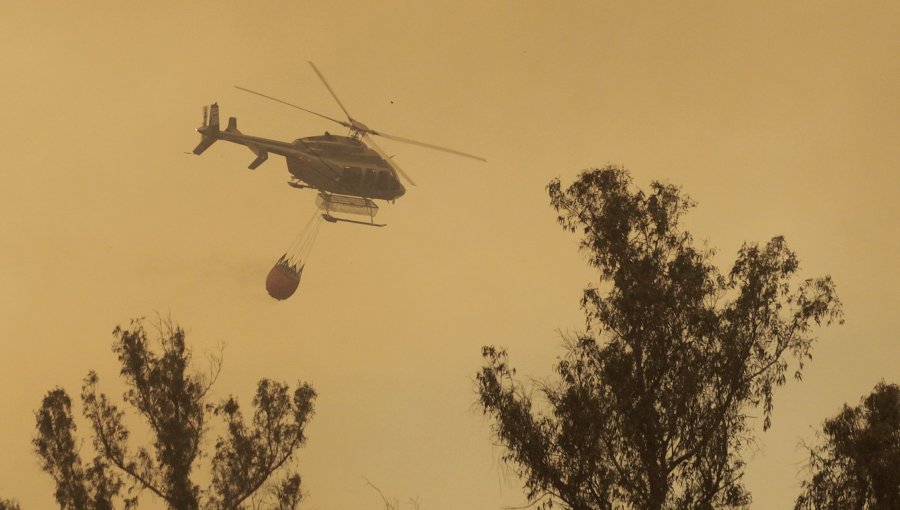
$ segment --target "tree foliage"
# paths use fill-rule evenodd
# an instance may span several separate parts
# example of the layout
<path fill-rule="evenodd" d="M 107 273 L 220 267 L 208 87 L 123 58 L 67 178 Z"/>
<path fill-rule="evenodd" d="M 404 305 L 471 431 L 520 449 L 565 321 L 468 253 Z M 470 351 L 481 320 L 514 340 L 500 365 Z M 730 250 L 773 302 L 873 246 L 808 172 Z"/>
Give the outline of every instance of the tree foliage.
<path fill-rule="evenodd" d="M 585 172 L 566 190 L 554 179 L 547 188 L 562 228 L 582 236 L 580 247 L 599 274 L 599 284 L 586 287 L 581 303 L 588 329 L 567 341 L 566 352 L 555 366 L 559 381 L 538 385 L 543 400 L 532 399 L 533 389 L 519 382 L 504 350 L 488 346 L 483 349 L 485 365 L 476 377 L 483 411 L 492 419 L 497 438 L 506 448 L 505 460 L 523 477 L 529 499 L 549 507 L 556 503 L 571 509 L 677 509 L 740 508 L 751 500 L 741 481 L 744 466 L 739 451 L 751 439 L 747 411 L 760 407 L 766 429 L 771 423 L 774 389 L 785 383 L 790 368 L 799 380 L 805 362 L 811 358 L 812 326 L 841 319 L 840 304 L 830 277 L 796 281 L 800 263 L 781 236 L 763 245 L 744 243 L 731 270 L 724 275 L 712 264 L 713 251 L 696 245 L 691 234 L 681 228 L 682 216 L 695 204 L 674 185 L 653 182 L 648 193 L 634 189 L 627 171 L 612 166 Z"/>
<path fill-rule="evenodd" d="M 7 499 L 0 499 L 0 510 L 21 510 L 20 505 L 16 501 Z"/>
<path fill-rule="evenodd" d="M 900 508 L 900 385 L 880 383 L 856 408 L 845 405 L 839 415 L 825 421 L 822 431 L 823 440 L 820 445 L 810 450 L 810 460 L 811 476 L 803 482 L 803 489 L 795 505 L 795 510 L 894 510 Z"/>
<path fill-rule="evenodd" d="M 304 430 L 307 419 L 312 413 L 312 405 L 315 394 L 313 389 L 307 385 L 302 385 L 290 396 L 288 386 L 265 380 L 260 381 L 253 403 L 255 410 L 249 427 L 245 422 L 235 399 L 231 398 L 215 408 L 216 414 L 223 416 L 227 424 L 227 434 L 217 440 L 213 460 L 213 486 L 218 506 L 224 508 L 235 508 L 261 488 L 270 476 L 290 459 L 294 452 L 305 440 Z M 275 490 L 280 507 L 292 508 L 299 500 L 300 477 L 294 473 L 285 478 Z"/>
<path fill-rule="evenodd" d="M 62 509 L 113 509 L 113 497 L 119 493 L 122 484 L 120 478 L 109 470 L 109 466 L 105 459 L 97 456 L 89 466 L 82 463 L 76 438 L 76 427 L 71 410 L 71 400 L 63 389 L 57 388 L 47 393 L 36 415 L 37 434 L 33 441 L 33 445 L 42 462 L 42 467 L 54 480 L 56 487 L 54 496 Z"/>
<path fill-rule="evenodd" d="M 315 391 L 307 384 L 300 384 L 292 393 L 286 384 L 262 378 L 252 401 L 253 418 L 246 424 L 234 396 L 214 405 L 206 396 L 218 373 L 221 361 L 215 360 L 211 375 L 190 371 L 191 351 L 186 347 L 184 330 L 169 321 L 159 321 L 156 352 L 142 320 L 133 320 L 129 328 L 116 327 L 113 350 L 121 365 L 120 374 L 127 388 L 122 399 L 142 417 L 150 429 L 151 444 L 134 448 L 128 443 L 131 434 L 124 421 L 125 412 L 99 389 L 99 376 L 93 371 L 85 378 L 81 394 L 83 412 L 91 426 L 95 456 L 89 465 L 81 461 L 70 399 L 63 389 L 50 390 L 36 414 L 37 430 L 33 443 L 44 469 L 56 481 L 56 498 L 62 509 L 113 508 L 118 500 L 125 509 L 136 506 L 138 493 L 147 489 L 175 510 L 198 510 L 201 506 L 220 509 L 245 509 L 248 498 L 261 496 L 273 509 L 295 509 L 301 498 L 300 477 L 292 471 L 291 459 L 305 440 L 305 427 L 313 413 Z M 204 491 L 192 480 L 211 416 L 217 416 L 223 420 L 227 432 L 216 440 L 211 462 L 212 484 Z M 280 481 L 275 481 L 276 473 L 284 473 Z M 124 492 L 125 479 L 130 482 Z"/>

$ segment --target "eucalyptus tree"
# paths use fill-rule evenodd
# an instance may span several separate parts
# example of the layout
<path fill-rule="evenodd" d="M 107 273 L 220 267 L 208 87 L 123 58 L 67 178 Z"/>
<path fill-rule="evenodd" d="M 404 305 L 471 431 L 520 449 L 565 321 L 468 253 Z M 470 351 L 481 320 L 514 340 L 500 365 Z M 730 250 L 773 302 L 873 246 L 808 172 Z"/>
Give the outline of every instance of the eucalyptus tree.
<path fill-rule="evenodd" d="M 565 190 L 557 178 L 548 185 L 550 201 L 563 228 L 581 236 L 580 248 L 598 274 L 598 282 L 587 287 L 580 302 L 586 317 L 586 330 L 566 338 L 566 349 L 555 365 L 555 380 L 529 385 L 518 379 L 504 348 L 483 347 L 484 365 L 476 377 L 480 403 L 492 423 L 497 440 L 505 447 L 504 459 L 522 478 L 530 501 L 548 507 L 559 505 L 572 509 L 685 509 L 742 508 L 750 503 L 750 495 L 741 482 L 744 464 L 740 453 L 753 436 L 747 413 L 760 409 L 765 430 L 771 425 L 774 390 L 792 375 L 799 380 L 814 343 L 813 326 L 841 320 L 841 307 L 830 277 L 798 280 L 799 260 L 781 236 L 762 244 L 744 243 L 731 269 L 724 274 L 713 264 L 714 253 L 682 227 L 683 216 L 695 203 L 676 186 L 653 181 L 648 192 L 635 189 L 628 171 L 611 166 L 584 172 Z"/>
<path fill-rule="evenodd" d="M 863 398 L 859 406 L 853 407 L 845 405 L 839 414 L 825 421 L 821 433 L 822 443 L 810 449 L 810 475 L 803 483 L 803 491 L 796 501 L 795 510 L 895 510 L 900 508 L 900 385 L 879 383 L 871 394 Z"/>
<path fill-rule="evenodd" d="M 94 455 L 89 462 L 82 460 L 71 401 L 66 391 L 58 387 L 48 392 L 36 414 L 36 434 L 32 442 L 44 470 L 54 478 L 56 500 L 63 509 L 104 509 L 136 507 L 140 492 L 151 492 L 173 510 L 193 510 L 201 508 L 241 509 L 249 506 L 294 510 L 301 499 L 301 478 L 294 470 L 295 453 L 306 441 L 305 428 L 314 411 L 315 390 L 304 382 L 291 391 L 287 384 L 265 379 L 259 381 L 252 402 L 252 415 L 245 419 L 235 396 L 220 402 L 211 402 L 208 393 L 221 367 L 221 358 L 214 360 L 210 372 L 205 374 L 191 369 L 192 354 L 185 341 L 185 331 L 170 321 L 159 321 L 155 343 L 140 319 L 132 321 L 128 328 L 116 327 L 113 349 L 121 366 L 120 374 L 127 388 L 122 398 L 149 427 L 149 444 L 134 447 L 123 409 L 99 389 L 99 376 L 93 371 L 86 376 L 81 391 L 83 413 L 90 425 Z M 215 440 L 209 464 L 211 484 L 204 490 L 194 481 L 198 461 L 204 454 L 204 440 L 212 418 L 222 421 L 224 432 Z"/>
<path fill-rule="evenodd" d="M 20 505 L 15 500 L 7 499 L 0 499 L 0 510 L 21 510 Z"/>

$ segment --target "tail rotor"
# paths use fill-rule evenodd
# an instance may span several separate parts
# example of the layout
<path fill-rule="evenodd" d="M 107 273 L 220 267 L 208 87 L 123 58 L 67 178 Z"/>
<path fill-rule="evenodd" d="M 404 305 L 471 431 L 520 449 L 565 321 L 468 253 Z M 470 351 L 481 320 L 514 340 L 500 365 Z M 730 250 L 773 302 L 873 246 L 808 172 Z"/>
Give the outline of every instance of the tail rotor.
<path fill-rule="evenodd" d="M 201 141 L 193 151 L 194 154 L 199 155 L 201 154 L 218 139 L 219 127 L 218 104 L 213 102 L 212 106 L 203 106 L 203 125 L 196 130 L 201 134 Z"/>

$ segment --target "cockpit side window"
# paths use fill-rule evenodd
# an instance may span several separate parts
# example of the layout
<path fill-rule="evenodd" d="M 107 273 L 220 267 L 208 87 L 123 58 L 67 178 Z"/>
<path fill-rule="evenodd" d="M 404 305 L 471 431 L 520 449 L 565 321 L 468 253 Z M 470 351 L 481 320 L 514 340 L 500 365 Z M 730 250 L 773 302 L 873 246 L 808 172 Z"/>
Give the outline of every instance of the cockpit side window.
<path fill-rule="evenodd" d="M 378 189 L 385 190 L 390 189 L 392 184 L 389 172 L 383 170 L 379 170 L 377 176 L 376 185 Z"/>
<path fill-rule="evenodd" d="M 346 186 L 351 188 L 355 188 L 359 186 L 361 181 L 362 173 L 362 169 L 357 167 L 345 167 L 341 180 L 341 183 Z"/>
<path fill-rule="evenodd" d="M 376 170 L 369 168 L 364 169 L 363 183 L 362 185 L 364 189 L 368 190 L 373 188 L 375 183 L 376 176 L 374 171 Z"/>

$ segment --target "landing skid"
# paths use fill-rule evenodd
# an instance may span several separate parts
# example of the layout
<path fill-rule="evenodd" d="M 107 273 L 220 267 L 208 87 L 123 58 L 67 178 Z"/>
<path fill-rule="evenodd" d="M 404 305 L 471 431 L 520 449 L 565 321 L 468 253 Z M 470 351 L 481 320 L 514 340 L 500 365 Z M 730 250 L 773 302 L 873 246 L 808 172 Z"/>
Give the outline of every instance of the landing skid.
<path fill-rule="evenodd" d="M 373 222 L 367 222 L 343 218 L 335 217 L 327 213 L 323 213 L 322 218 L 327 221 L 332 223 L 343 222 L 362 225 L 366 226 L 379 227 L 383 227 L 387 224 L 377 224 Z"/>
<path fill-rule="evenodd" d="M 292 187 L 296 189 L 313 189 L 312 187 L 301 183 L 300 181 L 287 181 L 287 184 Z"/>

